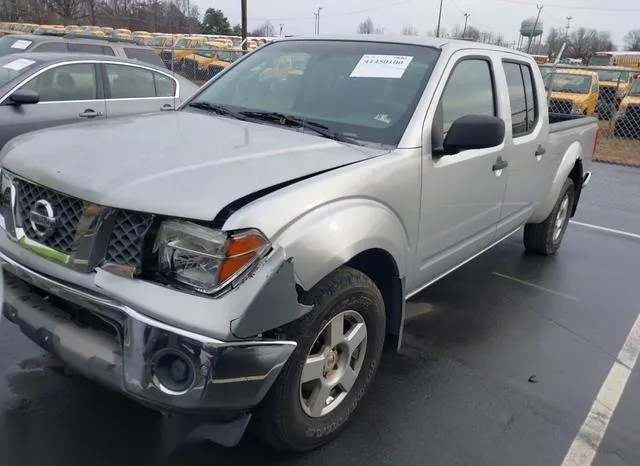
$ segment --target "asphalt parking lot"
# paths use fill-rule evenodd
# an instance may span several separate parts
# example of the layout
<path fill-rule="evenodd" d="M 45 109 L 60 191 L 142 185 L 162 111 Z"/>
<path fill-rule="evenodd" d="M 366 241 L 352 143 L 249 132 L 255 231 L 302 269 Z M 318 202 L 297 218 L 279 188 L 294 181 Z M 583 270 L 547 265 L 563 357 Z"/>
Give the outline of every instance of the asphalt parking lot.
<path fill-rule="evenodd" d="M 297 457 L 276 455 L 248 437 L 233 450 L 204 444 L 182 449 L 167 462 L 178 465 L 248 465 L 263 464 L 310 465 L 398 464 L 407 465 L 588 465 L 567 453 L 593 452 L 595 465 L 640 465 L 640 366 L 632 370 L 632 350 L 640 345 L 640 334 L 628 338 L 640 311 L 640 169 L 597 164 L 576 218 L 557 257 L 543 258 L 524 255 L 520 233 L 431 287 L 410 304 L 411 319 L 406 324 L 406 342 L 400 354 L 386 354 L 373 387 L 347 431 L 335 442 L 318 451 Z M 23 337 L 6 321 L 0 326 L 0 463 L 5 466 L 147 465 L 157 448 L 160 416 L 64 371 L 58 364 Z M 611 378 L 609 370 L 622 364 L 623 368 Z M 590 412 L 598 419 L 585 422 Z"/>

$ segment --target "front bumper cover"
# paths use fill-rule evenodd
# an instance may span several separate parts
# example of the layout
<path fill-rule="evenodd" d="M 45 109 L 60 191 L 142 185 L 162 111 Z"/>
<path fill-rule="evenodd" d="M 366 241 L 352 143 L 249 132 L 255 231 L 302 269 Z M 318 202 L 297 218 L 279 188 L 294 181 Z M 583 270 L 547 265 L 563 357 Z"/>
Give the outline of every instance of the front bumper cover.
<path fill-rule="evenodd" d="M 4 267 L 5 294 L 3 312 L 7 319 L 19 326 L 23 333 L 40 346 L 56 355 L 77 372 L 108 387 L 161 411 L 183 413 L 212 414 L 245 411 L 258 404 L 268 391 L 296 346 L 293 341 L 255 339 L 225 342 L 210 338 L 151 319 L 112 299 L 50 278 L 20 264 L 4 254 L 0 253 L 0 261 Z M 163 354 L 180 355 L 193 375 L 191 382 L 179 388 L 164 383 L 158 371 L 159 357 Z M 78 312 L 90 314 L 102 322 L 103 326 L 80 325 L 74 318 Z"/>

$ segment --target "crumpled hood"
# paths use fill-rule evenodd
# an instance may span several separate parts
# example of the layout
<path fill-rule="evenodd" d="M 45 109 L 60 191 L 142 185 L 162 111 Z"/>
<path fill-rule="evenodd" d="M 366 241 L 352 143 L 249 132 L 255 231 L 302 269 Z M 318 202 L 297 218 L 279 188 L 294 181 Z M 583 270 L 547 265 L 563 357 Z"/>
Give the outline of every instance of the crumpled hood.
<path fill-rule="evenodd" d="M 251 123 L 194 111 L 179 111 L 170 113 L 118 118 L 101 122 L 82 123 L 28 133 L 13 140 L 5 146 L 2 166 L 18 175 L 64 193 L 102 205 L 146 212 L 211 221 L 223 207 L 245 195 L 295 179 L 383 154 L 388 151 L 347 145 L 314 135 L 266 124 Z"/>

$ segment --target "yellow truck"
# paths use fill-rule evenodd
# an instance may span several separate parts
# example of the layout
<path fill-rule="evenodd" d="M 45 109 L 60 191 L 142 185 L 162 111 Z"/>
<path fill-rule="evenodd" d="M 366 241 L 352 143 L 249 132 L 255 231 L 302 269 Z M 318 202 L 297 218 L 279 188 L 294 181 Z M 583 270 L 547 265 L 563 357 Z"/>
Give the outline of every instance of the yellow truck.
<path fill-rule="evenodd" d="M 220 51 L 215 59 L 207 64 L 204 70 L 205 76 L 207 80 L 211 78 L 224 69 L 229 66 L 235 61 L 242 57 L 244 54 L 241 49 L 230 49 L 228 50 Z"/>
<path fill-rule="evenodd" d="M 619 106 L 621 101 L 629 91 L 633 82 L 635 76 L 639 71 L 632 68 L 605 66 L 603 67 L 588 67 L 598 73 L 600 89 L 597 111 L 599 119 L 610 119 L 615 113 Z"/>
<path fill-rule="evenodd" d="M 549 105 L 549 113 L 584 115 L 594 115 L 597 109 L 599 92 L 599 82 L 598 75 L 595 71 L 578 68 L 558 68 L 553 74 L 547 77 L 547 84 L 551 89 L 551 95 Z"/>
<path fill-rule="evenodd" d="M 614 117 L 614 135 L 617 137 L 640 139 L 640 79 L 635 79 L 629 91 L 621 102 L 618 110 Z"/>
<path fill-rule="evenodd" d="M 178 70 L 182 69 L 183 62 L 185 58 L 193 56 L 195 52 L 198 48 L 202 48 L 207 41 L 207 39 L 203 37 L 183 36 L 176 41 L 172 48 L 164 49 L 160 55 L 167 67 L 171 69 Z"/>
<path fill-rule="evenodd" d="M 193 79 L 202 80 L 208 79 L 209 64 L 220 62 L 220 55 L 226 52 L 227 45 L 225 42 L 215 41 L 207 42 L 197 49 L 190 55 L 184 58 L 181 66 L 186 76 Z"/>

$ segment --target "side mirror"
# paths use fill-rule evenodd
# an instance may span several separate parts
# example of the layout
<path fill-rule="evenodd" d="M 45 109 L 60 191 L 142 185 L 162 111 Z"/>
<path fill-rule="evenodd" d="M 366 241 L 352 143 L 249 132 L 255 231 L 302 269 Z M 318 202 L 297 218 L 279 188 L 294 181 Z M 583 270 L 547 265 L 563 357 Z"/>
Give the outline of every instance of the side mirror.
<path fill-rule="evenodd" d="M 504 141 L 505 133 L 505 125 L 503 120 L 494 116 L 474 115 L 468 115 L 459 118 L 453 122 L 446 136 L 442 146 L 443 151 L 440 155 L 452 155 L 464 150 L 481 149 L 493 147 L 500 145 Z"/>
<path fill-rule="evenodd" d="M 21 105 L 30 104 L 37 104 L 40 98 L 39 93 L 35 91 L 26 89 L 20 89 L 11 94 L 8 99 L 9 103 L 17 106 Z"/>

